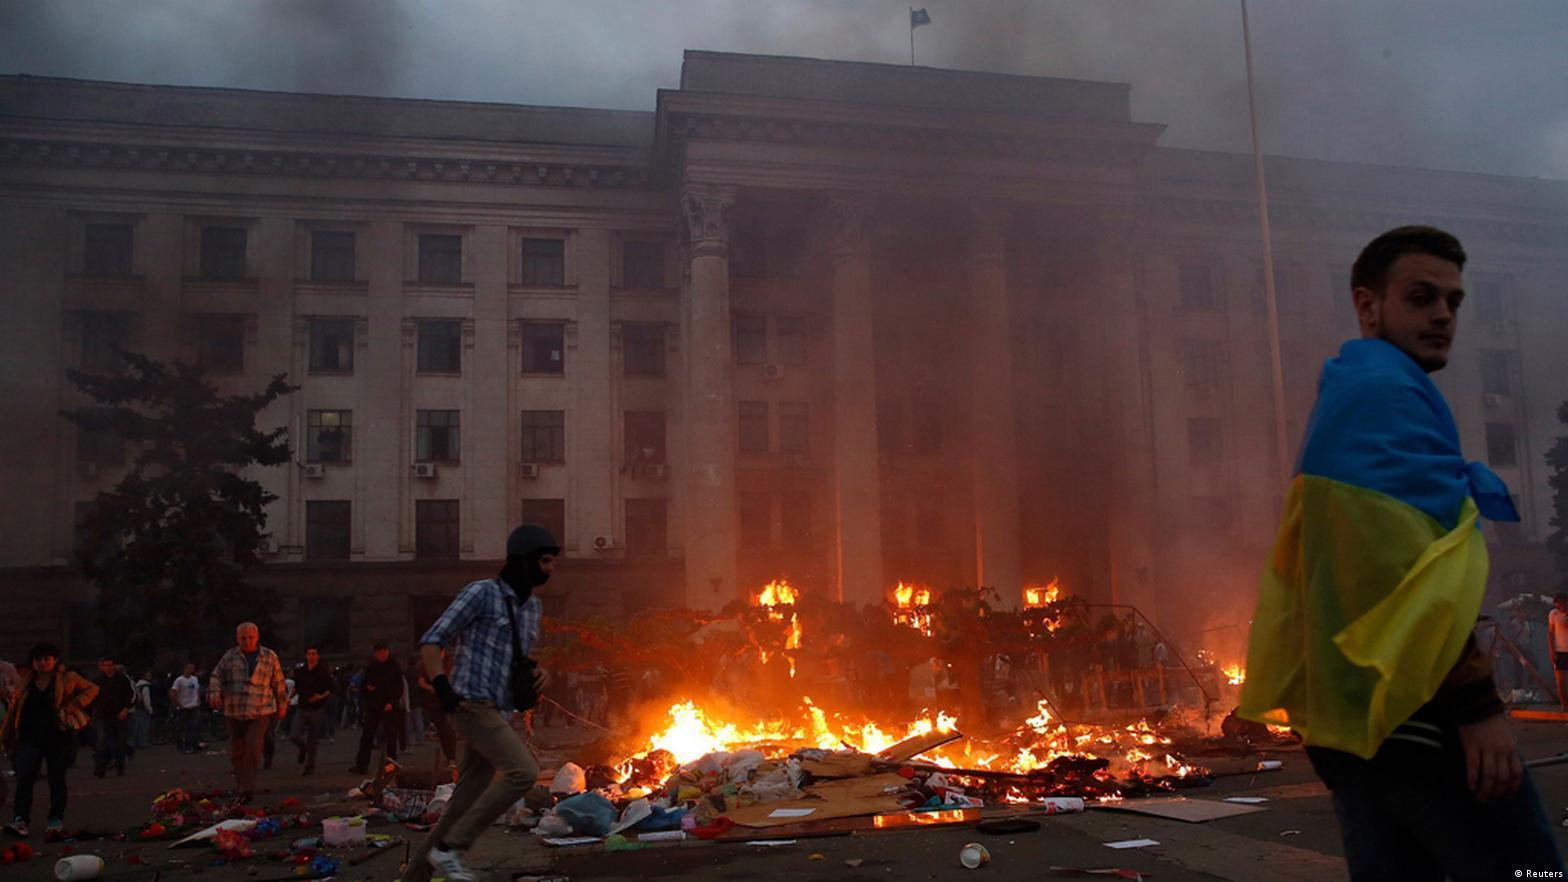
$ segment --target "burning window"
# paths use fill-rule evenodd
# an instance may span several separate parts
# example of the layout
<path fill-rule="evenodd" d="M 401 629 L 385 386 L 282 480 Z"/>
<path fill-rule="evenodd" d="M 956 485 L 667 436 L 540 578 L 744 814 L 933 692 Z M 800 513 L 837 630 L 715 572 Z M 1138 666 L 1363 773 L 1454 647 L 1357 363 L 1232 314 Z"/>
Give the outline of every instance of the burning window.
<path fill-rule="evenodd" d="M 629 466 L 654 463 L 664 463 L 666 459 L 666 420 L 664 411 L 627 411 L 624 415 L 624 451 L 625 463 Z"/>
<path fill-rule="evenodd" d="M 417 322 L 418 334 L 416 360 L 418 373 L 460 373 L 462 349 L 461 338 L 462 322 L 453 320 L 429 320 Z"/>
<path fill-rule="evenodd" d="M 306 461 L 314 463 L 346 463 L 352 460 L 352 410 L 309 410 L 307 417 L 307 431 L 306 436 L 307 448 Z"/>
<path fill-rule="evenodd" d="M 736 356 L 737 365 L 759 365 L 767 362 L 767 330 L 765 316 L 735 316 L 734 321 Z"/>
<path fill-rule="evenodd" d="M 526 374 L 564 374 L 564 324 L 559 322 L 535 322 L 523 321 L 521 327 L 522 372 Z"/>
<path fill-rule="evenodd" d="M 351 501 L 343 500 L 308 500 L 306 504 L 306 542 L 305 555 L 307 560 L 347 560 L 350 556 Z"/>
<path fill-rule="evenodd" d="M 558 463 L 564 461 L 564 411 L 529 410 L 521 413 L 521 461 L 527 463 Z"/>
<path fill-rule="evenodd" d="M 418 258 L 417 275 L 419 283 L 432 284 L 461 284 L 463 279 L 462 264 L 463 236 L 459 235 L 443 234 L 420 234 L 418 238 Z"/>
<path fill-rule="evenodd" d="M 246 316 L 230 315 L 208 315 L 195 317 L 196 336 L 196 364 L 211 374 L 222 375 L 243 374 L 245 361 L 245 344 L 247 321 Z"/>
<path fill-rule="evenodd" d="M 200 231 L 200 275 L 203 279 L 216 280 L 241 280 L 247 277 L 247 248 L 248 230 L 244 227 L 222 226 L 203 226 Z"/>
<path fill-rule="evenodd" d="M 353 373 L 354 331 L 354 318 L 337 319 L 311 319 L 309 325 L 309 370 L 313 373 Z"/>
<path fill-rule="evenodd" d="M 458 462 L 460 458 L 460 410 L 419 410 L 416 414 L 416 462 Z"/>
<path fill-rule="evenodd" d="M 354 281 L 356 277 L 356 234 L 351 231 L 334 231 L 319 230 L 310 232 L 311 251 L 310 276 L 312 281 L 329 283 Z"/>
<path fill-rule="evenodd" d="M 521 243 L 521 282 L 524 286 L 547 287 L 565 286 L 565 241 L 559 238 L 522 238 Z"/>
<path fill-rule="evenodd" d="M 460 500 L 416 500 L 416 538 L 415 559 L 455 559 L 459 557 L 460 539 Z"/>
<path fill-rule="evenodd" d="M 113 278 L 130 276 L 133 272 L 133 228 L 131 224 L 117 223 L 90 223 L 85 225 L 83 232 L 83 275 L 97 278 Z"/>
<path fill-rule="evenodd" d="M 767 401 L 742 401 L 738 403 L 739 417 L 739 449 L 742 454 L 767 454 L 770 449 L 769 406 Z"/>

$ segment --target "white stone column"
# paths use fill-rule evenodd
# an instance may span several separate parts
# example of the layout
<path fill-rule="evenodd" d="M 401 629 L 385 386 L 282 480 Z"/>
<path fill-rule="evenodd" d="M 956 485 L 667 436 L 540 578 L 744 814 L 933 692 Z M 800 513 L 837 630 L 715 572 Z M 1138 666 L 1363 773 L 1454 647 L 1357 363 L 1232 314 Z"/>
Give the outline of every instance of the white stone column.
<path fill-rule="evenodd" d="M 835 541 L 838 601 L 859 604 L 881 603 L 885 593 L 880 516 L 880 486 L 874 338 L 874 313 L 869 224 L 876 202 L 874 195 L 865 193 L 832 193 L 829 199 L 832 269 L 833 403 Z"/>
<path fill-rule="evenodd" d="M 1006 230 L 1010 211 L 1006 203 L 987 201 L 972 204 L 974 227 L 969 244 L 970 290 L 971 420 L 976 549 L 976 584 L 997 589 L 1004 607 L 1015 608 L 1020 604 L 1022 588 L 1015 405 L 1011 358 L 1011 321 L 1006 260 Z"/>
<path fill-rule="evenodd" d="M 691 608 L 717 609 L 737 596 L 736 552 L 738 531 L 735 474 L 737 443 L 729 289 L 730 210 L 736 195 L 731 187 L 689 186 L 681 198 L 687 238 L 688 274 L 683 294 L 688 349 L 685 398 L 686 466 L 682 484 L 685 491 L 683 509 L 686 603 Z"/>

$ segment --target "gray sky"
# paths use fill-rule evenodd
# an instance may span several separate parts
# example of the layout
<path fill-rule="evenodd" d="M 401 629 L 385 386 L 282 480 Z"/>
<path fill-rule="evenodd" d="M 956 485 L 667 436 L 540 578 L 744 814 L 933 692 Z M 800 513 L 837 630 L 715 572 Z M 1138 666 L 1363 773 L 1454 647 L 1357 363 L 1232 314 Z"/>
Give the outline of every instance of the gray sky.
<path fill-rule="evenodd" d="M 656 88 L 677 86 L 682 49 L 692 48 L 894 63 L 908 63 L 908 0 L 269 0 L 0 0 L 0 72 L 140 82 L 651 110 Z M 1557 0 L 1254 0 L 1251 6 L 1265 150 L 1289 155 L 1568 179 L 1568 6 Z M 1168 124 L 1165 145 L 1243 151 L 1249 147 L 1239 6 L 1231 0 L 925 0 L 934 23 L 916 33 L 918 62 L 930 66 L 1131 82 L 1136 120 Z"/>

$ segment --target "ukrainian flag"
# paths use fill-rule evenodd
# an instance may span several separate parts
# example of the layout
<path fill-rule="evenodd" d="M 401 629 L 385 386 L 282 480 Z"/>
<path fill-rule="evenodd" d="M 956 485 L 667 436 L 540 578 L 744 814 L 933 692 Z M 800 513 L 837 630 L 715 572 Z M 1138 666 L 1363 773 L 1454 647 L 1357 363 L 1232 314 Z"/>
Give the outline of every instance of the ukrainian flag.
<path fill-rule="evenodd" d="M 1338 357 L 1327 362 L 1253 620 L 1239 713 L 1250 720 L 1292 727 L 1309 744 L 1371 758 L 1388 734 L 1433 697 L 1462 651 L 1479 614 L 1489 564 L 1478 518 L 1518 521 L 1506 485 L 1484 465 L 1464 461 L 1452 412 L 1425 372 L 1398 348 L 1379 339 L 1345 342 Z"/>

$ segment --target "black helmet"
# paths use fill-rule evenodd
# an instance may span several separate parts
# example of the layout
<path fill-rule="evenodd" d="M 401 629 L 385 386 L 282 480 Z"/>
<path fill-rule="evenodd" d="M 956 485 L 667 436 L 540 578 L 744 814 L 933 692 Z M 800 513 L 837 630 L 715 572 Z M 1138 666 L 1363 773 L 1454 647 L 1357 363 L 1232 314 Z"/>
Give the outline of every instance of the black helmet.
<path fill-rule="evenodd" d="M 543 553 L 560 554 L 560 545 L 546 528 L 532 524 L 525 524 L 514 529 L 508 537 L 506 551 L 508 557 L 527 555 L 533 553 Z"/>

